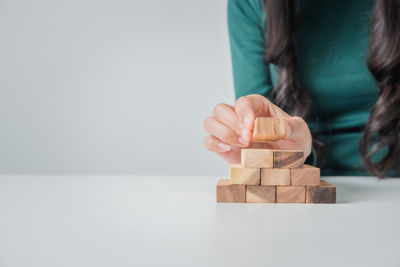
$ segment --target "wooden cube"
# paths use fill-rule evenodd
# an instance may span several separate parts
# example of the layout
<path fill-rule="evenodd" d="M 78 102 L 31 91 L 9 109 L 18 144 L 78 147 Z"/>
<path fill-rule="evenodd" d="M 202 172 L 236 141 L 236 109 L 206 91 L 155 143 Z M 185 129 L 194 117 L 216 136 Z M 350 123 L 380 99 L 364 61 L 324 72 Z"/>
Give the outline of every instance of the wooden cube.
<path fill-rule="evenodd" d="M 230 167 L 230 172 L 231 184 L 235 184 L 254 185 L 260 185 L 260 168 L 246 168 L 239 164 L 232 164 Z"/>
<path fill-rule="evenodd" d="M 298 168 L 290 169 L 291 185 L 320 185 L 320 169 L 309 165 L 304 165 L 304 167 L 302 168 Z"/>
<path fill-rule="evenodd" d="M 261 169 L 261 185 L 278 185 L 289 186 L 290 184 L 290 169 L 281 169 L 274 168 L 270 169 Z"/>
<path fill-rule="evenodd" d="M 275 194 L 276 187 L 274 186 L 252 186 L 250 185 L 246 187 L 246 202 L 253 203 L 275 203 L 276 199 Z"/>
<path fill-rule="evenodd" d="M 267 149 L 242 149 L 241 152 L 241 163 L 244 167 L 253 168 L 273 168 L 273 150 Z"/>
<path fill-rule="evenodd" d="M 285 132 L 286 132 L 284 119 L 280 118 L 264 117 L 256 117 L 253 132 L 253 136 L 252 141 L 255 142 L 273 142 L 285 137 Z"/>
<path fill-rule="evenodd" d="M 306 192 L 305 186 L 277 186 L 276 189 L 276 202 L 279 203 L 305 203 L 305 190 Z"/>
<path fill-rule="evenodd" d="M 304 152 L 300 150 L 274 150 L 273 161 L 273 167 L 276 168 L 299 168 L 303 166 L 304 162 Z"/>
<path fill-rule="evenodd" d="M 217 200 L 217 202 L 245 202 L 246 200 L 246 186 L 244 185 L 231 185 L 229 179 L 220 179 L 218 182 L 216 190 L 217 192 L 216 196 Z"/>
<path fill-rule="evenodd" d="M 306 193 L 306 203 L 336 203 L 336 187 L 333 185 L 324 181 L 325 180 L 321 180 L 321 182 L 319 186 L 307 186 Z"/>

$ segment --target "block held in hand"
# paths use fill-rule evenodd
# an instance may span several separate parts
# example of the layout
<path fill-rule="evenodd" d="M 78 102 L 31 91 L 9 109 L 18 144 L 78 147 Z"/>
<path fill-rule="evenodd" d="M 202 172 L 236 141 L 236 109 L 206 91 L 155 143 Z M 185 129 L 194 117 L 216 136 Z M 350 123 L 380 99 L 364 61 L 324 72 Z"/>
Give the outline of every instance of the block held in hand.
<path fill-rule="evenodd" d="M 264 117 L 258 117 L 255 119 L 255 123 L 254 125 L 252 141 L 255 142 L 273 142 L 285 137 L 285 123 L 284 119 L 280 118 Z"/>

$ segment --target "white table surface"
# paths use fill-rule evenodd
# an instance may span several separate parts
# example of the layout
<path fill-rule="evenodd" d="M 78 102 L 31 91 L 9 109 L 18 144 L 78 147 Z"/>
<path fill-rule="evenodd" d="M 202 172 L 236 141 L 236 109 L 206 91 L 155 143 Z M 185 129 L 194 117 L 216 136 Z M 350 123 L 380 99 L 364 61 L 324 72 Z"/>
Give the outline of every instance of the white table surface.
<path fill-rule="evenodd" d="M 325 178 L 338 186 L 338 204 L 328 205 L 306 204 L 216 204 L 215 199 L 216 177 L 93 176 L 0 176 L 0 267 L 64 266 L 232 266 L 400 266 L 400 179 L 389 179 L 381 182 L 374 178 L 351 177 Z"/>

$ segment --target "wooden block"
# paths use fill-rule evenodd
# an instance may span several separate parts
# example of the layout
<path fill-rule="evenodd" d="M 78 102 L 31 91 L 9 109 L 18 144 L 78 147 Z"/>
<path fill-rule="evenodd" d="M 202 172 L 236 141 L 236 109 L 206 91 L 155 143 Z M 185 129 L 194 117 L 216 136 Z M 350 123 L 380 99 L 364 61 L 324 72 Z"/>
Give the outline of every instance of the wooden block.
<path fill-rule="evenodd" d="M 309 165 L 304 165 L 304 167 L 302 168 L 298 168 L 290 169 L 290 173 L 291 185 L 320 185 L 320 169 Z"/>
<path fill-rule="evenodd" d="M 252 186 L 250 185 L 246 187 L 246 202 L 253 203 L 275 203 L 276 201 L 275 193 L 276 187 L 274 186 Z"/>
<path fill-rule="evenodd" d="M 276 189 L 276 202 L 279 203 L 305 203 L 305 186 L 277 186 Z"/>
<path fill-rule="evenodd" d="M 261 185 L 285 185 L 289 186 L 290 184 L 290 169 L 281 169 L 274 168 L 270 169 L 261 169 Z"/>
<path fill-rule="evenodd" d="M 256 117 L 253 132 L 253 136 L 252 141 L 255 142 L 271 142 L 276 141 L 284 137 L 285 137 L 285 123 L 284 119 L 280 118 L 264 117 Z"/>
<path fill-rule="evenodd" d="M 229 179 L 220 179 L 218 182 L 216 192 L 217 190 L 216 198 L 217 196 L 217 202 L 245 202 L 246 200 L 246 186 L 244 185 L 231 185 Z"/>
<path fill-rule="evenodd" d="M 325 180 L 321 180 L 320 186 L 307 186 L 306 193 L 306 203 L 336 203 L 336 187 L 333 185 L 324 181 Z"/>
<path fill-rule="evenodd" d="M 300 150 L 274 150 L 273 154 L 273 167 L 276 168 L 299 168 L 303 166 L 304 162 L 304 152 Z"/>
<path fill-rule="evenodd" d="M 246 168 L 239 164 L 232 164 L 230 167 L 230 176 L 231 180 L 230 183 L 233 184 L 255 185 L 260 185 L 260 168 Z"/>
<path fill-rule="evenodd" d="M 257 168 L 273 168 L 273 150 L 267 149 L 242 149 L 241 152 L 241 163 L 244 167 Z"/>

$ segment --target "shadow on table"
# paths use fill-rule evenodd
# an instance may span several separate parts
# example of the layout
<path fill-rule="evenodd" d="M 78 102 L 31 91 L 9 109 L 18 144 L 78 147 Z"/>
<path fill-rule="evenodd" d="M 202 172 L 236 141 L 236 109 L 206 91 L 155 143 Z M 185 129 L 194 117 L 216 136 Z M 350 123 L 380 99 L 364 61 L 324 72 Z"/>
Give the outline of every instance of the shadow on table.
<path fill-rule="evenodd" d="M 349 203 L 362 202 L 367 200 L 368 198 L 368 194 L 372 193 L 371 190 L 373 190 L 370 186 L 366 186 L 361 184 L 335 183 L 335 184 L 337 188 L 337 204 L 345 204 Z"/>
<path fill-rule="evenodd" d="M 333 184 L 337 187 L 337 204 L 344 204 L 364 202 L 378 201 L 387 200 L 394 196 L 398 194 L 397 188 L 383 187 L 378 183 L 370 183 L 366 184 L 362 183 L 349 183 L 337 181 L 332 180 Z"/>

